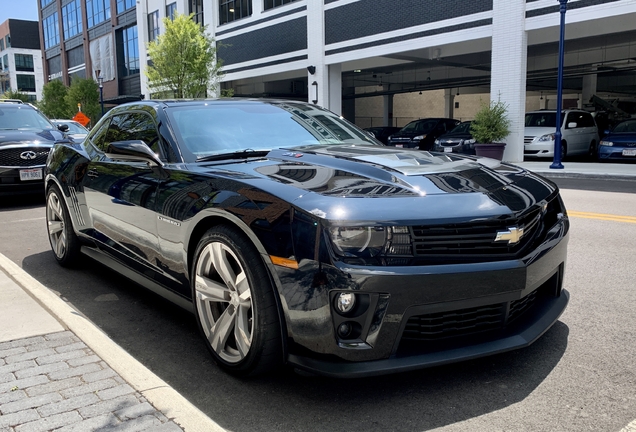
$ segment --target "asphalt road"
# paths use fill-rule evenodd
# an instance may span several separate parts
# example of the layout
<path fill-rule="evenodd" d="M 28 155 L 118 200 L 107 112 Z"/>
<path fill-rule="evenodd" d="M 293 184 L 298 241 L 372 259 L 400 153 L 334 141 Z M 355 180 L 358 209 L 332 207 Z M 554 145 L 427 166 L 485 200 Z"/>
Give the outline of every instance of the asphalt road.
<path fill-rule="evenodd" d="M 634 298 L 636 275 L 633 269 L 636 246 L 636 182 L 618 182 L 558 179 L 571 217 L 571 232 L 564 287 L 571 293 L 571 303 L 557 324 L 530 348 L 483 359 L 409 373 L 358 380 L 336 380 L 299 375 L 289 370 L 255 380 L 237 380 L 217 370 L 198 334 L 193 316 L 87 258 L 83 269 L 69 270 L 57 266 L 46 237 L 43 199 L 5 199 L 0 200 L 0 252 L 79 309 L 115 341 L 222 426 L 233 431 L 420 431 L 427 430 L 456 431 L 619 431 L 636 419 L 636 304 Z"/>

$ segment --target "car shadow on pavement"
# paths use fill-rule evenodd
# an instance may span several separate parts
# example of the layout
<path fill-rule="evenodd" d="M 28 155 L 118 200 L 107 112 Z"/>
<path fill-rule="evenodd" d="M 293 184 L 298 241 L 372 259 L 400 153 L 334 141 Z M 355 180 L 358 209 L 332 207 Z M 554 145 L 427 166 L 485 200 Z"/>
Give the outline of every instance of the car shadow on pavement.
<path fill-rule="evenodd" d="M 422 431 L 453 424 L 497 411 L 524 400 L 540 385 L 559 363 L 567 347 L 569 327 L 559 321 L 534 344 L 524 349 L 480 359 L 406 373 L 352 380 L 306 376 L 286 368 L 267 376 L 251 379 L 237 379 L 223 372 L 215 365 L 199 334 L 193 315 L 88 258 L 81 268 L 68 270 L 58 265 L 49 251 L 25 257 L 22 264 L 25 271 L 49 288 L 57 292 L 103 330 L 118 344 L 224 428 L 237 431 L 269 431 L 274 430 L 297 431 L 388 431 Z"/>

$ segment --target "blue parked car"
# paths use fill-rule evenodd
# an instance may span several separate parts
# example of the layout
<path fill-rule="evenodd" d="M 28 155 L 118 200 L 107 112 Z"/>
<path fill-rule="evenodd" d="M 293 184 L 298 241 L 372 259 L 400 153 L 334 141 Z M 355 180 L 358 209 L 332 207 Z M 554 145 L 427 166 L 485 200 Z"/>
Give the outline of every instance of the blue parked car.
<path fill-rule="evenodd" d="M 611 131 L 606 132 L 606 136 L 600 141 L 598 152 L 598 157 L 599 161 L 618 160 L 636 160 L 636 119 L 630 119 L 617 124 Z"/>

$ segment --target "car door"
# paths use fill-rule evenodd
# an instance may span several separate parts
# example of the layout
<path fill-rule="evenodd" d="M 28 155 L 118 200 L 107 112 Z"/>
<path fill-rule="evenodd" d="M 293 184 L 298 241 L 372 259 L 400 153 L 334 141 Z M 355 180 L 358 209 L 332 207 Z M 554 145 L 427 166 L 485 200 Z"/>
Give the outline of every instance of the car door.
<path fill-rule="evenodd" d="M 160 174 L 146 163 L 137 161 L 114 161 L 106 155 L 109 143 L 117 141 L 142 140 L 160 154 L 158 132 L 152 116 L 144 112 L 128 112 L 115 115 L 94 134 L 87 145 L 90 159 L 84 178 L 84 195 L 95 237 L 99 248 L 141 273 L 154 278 L 157 270 L 158 243 L 155 210 L 156 197 Z"/>
<path fill-rule="evenodd" d="M 568 112 L 565 124 L 565 127 L 567 131 L 567 139 L 568 153 L 571 154 L 585 152 L 589 143 L 585 144 L 586 138 L 584 125 L 581 112 Z M 569 127 L 571 123 L 576 123 L 576 127 Z"/>

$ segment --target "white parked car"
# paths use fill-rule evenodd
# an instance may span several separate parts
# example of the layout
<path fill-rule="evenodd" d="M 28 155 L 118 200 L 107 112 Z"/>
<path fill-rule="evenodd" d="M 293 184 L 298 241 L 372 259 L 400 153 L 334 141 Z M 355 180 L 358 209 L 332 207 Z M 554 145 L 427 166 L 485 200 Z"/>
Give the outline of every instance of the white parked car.
<path fill-rule="evenodd" d="M 561 156 L 563 160 L 566 156 L 579 155 L 587 155 L 592 158 L 596 157 L 597 146 L 599 141 L 598 129 L 593 117 L 589 112 L 580 110 L 563 110 L 561 130 L 562 138 Z M 524 144 L 524 157 L 537 157 L 554 158 L 556 123 L 556 110 L 541 110 L 527 113 L 525 119 Z"/>

